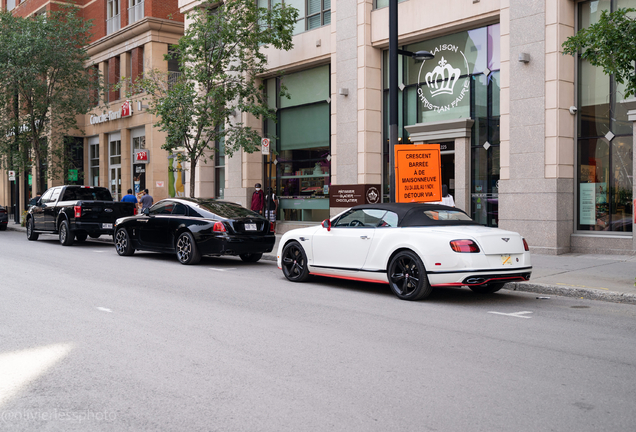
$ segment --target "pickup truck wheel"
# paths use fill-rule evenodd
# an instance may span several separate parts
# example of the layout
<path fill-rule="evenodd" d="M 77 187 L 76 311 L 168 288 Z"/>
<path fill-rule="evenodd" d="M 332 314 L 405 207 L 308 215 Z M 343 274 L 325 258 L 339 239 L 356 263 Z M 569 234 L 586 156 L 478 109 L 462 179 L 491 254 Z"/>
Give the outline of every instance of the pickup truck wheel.
<path fill-rule="evenodd" d="M 69 224 L 67 220 L 63 220 L 59 227 L 59 239 L 60 243 L 64 246 L 71 246 L 74 241 L 74 235 L 70 231 Z"/>
<path fill-rule="evenodd" d="M 80 243 L 86 241 L 86 240 L 88 236 L 86 233 L 76 233 L 75 236 L 75 240 Z"/>
<path fill-rule="evenodd" d="M 177 239 L 176 247 L 176 251 L 178 259 L 182 264 L 189 265 L 198 263 L 200 261 L 201 257 L 193 237 L 189 232 L 183 232 Z"/>
<path fill-rule="evenodd" d="M 115 236 L 115 240 L 114 240 L 117 253 L 122 256 L 128 256 L 133 255 L 134 251 L 135 251 L 132 245 L 128 232 L 123 227 L 117 230 Z"/>
<path fill-rule="evenodd" d="M 39 238 L 39 234 L 34 232 L 34 225 L 33 220 L 32 218 L 28 218 L 26 222 L 26 227 L 27 239 L 31 241 L 35 241 Z"/>

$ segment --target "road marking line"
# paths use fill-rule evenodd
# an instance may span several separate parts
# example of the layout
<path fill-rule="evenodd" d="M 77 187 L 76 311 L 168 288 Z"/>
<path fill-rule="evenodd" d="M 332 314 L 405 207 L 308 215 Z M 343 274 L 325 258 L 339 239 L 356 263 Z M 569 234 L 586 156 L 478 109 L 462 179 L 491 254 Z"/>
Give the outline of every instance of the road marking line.
<path fill-rule="evenodd" d="M 101 307 L 97 307 L 97 309 L 101 311 L 106 312 L 112 313 L 112 310 L 107 308 Z"/>
<path fill-rule="evenodd" d="M 499 312 L 489 311 L 488 313 L 501 315 L 514 317 L 521 318 L 532 318 L 529 316 L 523 316 L 526 314 L 530 314 L 534 312 L 528 311 L 524 311 L 512 313 L 503 313 Z"/>
<path fill-rule="evenodd" d="M 220 269 L 222 268 L 209 268 L 209 269 L 217 271 L 223 272 L 231 270 L 236 270 L 236 268 Z"/>

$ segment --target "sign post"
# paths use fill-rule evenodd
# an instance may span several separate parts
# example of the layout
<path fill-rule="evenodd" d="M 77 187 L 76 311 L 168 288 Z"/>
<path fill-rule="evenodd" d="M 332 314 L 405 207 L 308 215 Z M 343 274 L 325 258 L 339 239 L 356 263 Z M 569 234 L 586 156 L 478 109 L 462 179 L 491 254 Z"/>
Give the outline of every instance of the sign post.
<path fill-rule="evenodd" d="M 262 154 L 265 155 L 269 155 L 270 153 L 270 140 L 267 138 L 263 138 L 261 141 L 261 146 Z"/>
<path fill-rule="evenodd" d="M 395 152 L 396 202 L 437 202 L 442 200 L 441 163 L 440 144 L 425 144 L 423 145 L 395 145 Z"/>

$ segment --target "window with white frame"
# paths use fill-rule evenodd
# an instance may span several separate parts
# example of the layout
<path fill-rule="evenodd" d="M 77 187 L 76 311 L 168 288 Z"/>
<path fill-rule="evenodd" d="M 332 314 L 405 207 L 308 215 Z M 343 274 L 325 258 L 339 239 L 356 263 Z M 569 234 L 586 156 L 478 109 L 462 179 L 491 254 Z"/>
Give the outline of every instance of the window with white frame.
<path fill-rule="evenodd" d="M 90 172 L 89 179 L 89 186 L 99 186 L 99 167 L 100 163 L 99 158 L 99 137 L 92 137 L 88 139 L 89 149 L 89 168 Z"/>
<path fill-rule="evenodd" d="M 129 6 L 128 10 L 129 18 L 129 24 L 131 24 L 142 19 L 144 16 L 144 0 L 129 0 Z"/>
<path fill-rule="evenodd" d="M 114 33 L 120 29 L 120 5 L 119 0 L 107 0 L 107 34 Z"/>
<path fill-rule="evenodd" d="M 299 12 L 298 19 L 294 28 L 294 35 L 323 26 L 331 24 L 331 0 L 284 0 L 283 4 L 296 8 Z M 272 5 L 281 3 L 281 0 L 258 0 L 259 7 L 267 8 L 271 9 Z"/>

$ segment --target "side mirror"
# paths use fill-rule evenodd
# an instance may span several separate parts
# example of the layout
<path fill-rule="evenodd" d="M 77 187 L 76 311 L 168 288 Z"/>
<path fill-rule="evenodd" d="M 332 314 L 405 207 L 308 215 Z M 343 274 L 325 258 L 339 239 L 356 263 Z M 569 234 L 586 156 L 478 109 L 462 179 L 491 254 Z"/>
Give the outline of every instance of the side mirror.
<path fill-rule="evenodd" d="M 330 231 L 331 229 L 331 221 L 329 219 L 325 219 L 322 223 L 322 227 L 327 229 L 327 231 Z"/>
<path fill-rule="evenodd" d="M 143 208 L 142 210 L 142 214 L 147 215 L 145 216 L 149 216 L 149 208 Z"/>

